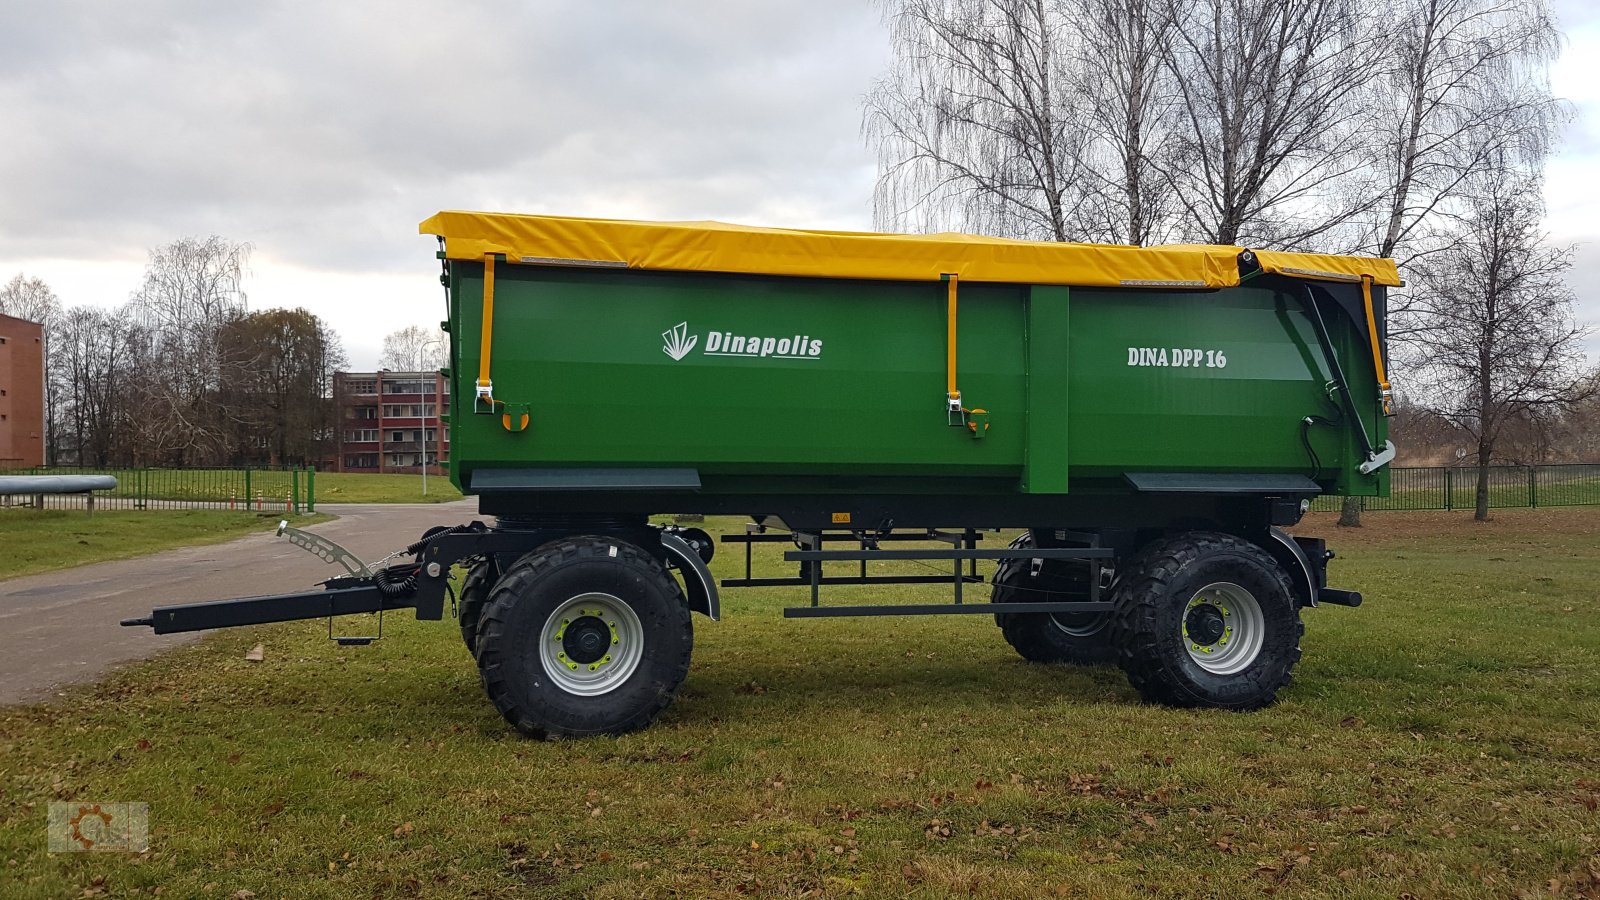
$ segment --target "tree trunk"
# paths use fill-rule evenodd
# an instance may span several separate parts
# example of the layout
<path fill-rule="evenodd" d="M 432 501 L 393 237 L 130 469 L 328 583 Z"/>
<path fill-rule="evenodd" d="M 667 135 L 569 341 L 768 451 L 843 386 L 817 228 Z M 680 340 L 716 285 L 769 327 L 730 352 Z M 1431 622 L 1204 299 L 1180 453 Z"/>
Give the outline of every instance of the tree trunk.
<path fill-rule="evenodd" d="M 1344 496 L 1341 503 L 1340 516 L 1336 524 L 1341 527 L 1361 527 L 1362 499 L 1356 496 Z"/>
<path fill-rule="evenodd" d="M 1480 441 L 1478 456 L 1478 467 L 1475 498 L 1475 511 L 1474 518 L 1478 521 L 1487 521 L 1489 517 L 1489 474 L 1490 448 L 1487 444 Z"/>

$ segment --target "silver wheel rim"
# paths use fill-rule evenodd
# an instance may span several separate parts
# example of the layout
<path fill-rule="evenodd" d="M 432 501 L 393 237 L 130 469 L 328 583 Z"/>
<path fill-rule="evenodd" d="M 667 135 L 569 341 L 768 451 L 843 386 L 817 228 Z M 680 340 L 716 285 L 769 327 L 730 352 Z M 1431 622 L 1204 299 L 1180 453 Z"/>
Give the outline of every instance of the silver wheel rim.
<path fill-rule="evenodd" d="M 637 615 L 629 605 L 613 595 L 595 592 L 576 596 L 558 606 L 548 618 L 541 632 L 538 654 L 545 673 L 556 686 L 569 693 L 582 696 L 595 696 L 614 690 L 633 674 L 642 659 L 643 628 Z"/>
<path fill-rule="evenodd" d="M 1259 655 L 1265 636 L 1265 622 L 1261 606 L 1249 591 L 1234 583 L 1216 582 L 1201 588 L 1186 604 L 1180 622 L 1184 646 L 1190 658 L 1203 670 L 1214 675 L 1234 675 L 1249 667 Z M 1197 626 L 1191 634 L 1191 623 Z M 1201 628 L 1202 622 L 1212 627 Z M 1220 622 L 1220 630 L 1214 625 Z"/>
<path fill-rule="evenodd" d="M 1049 617 L 1054 627 L 1063 633 L 1076 638 L 1084 638 L 1093 636 L 1104 630 L 1109 620 L 1107 614 L 1061 613 L 1051 613 Z M 1094 617 L 1089 624 L 1076 626 L 1068 625 L 1061 620 L 1061 616 L 1086 616 L 1093 615 Z"/>

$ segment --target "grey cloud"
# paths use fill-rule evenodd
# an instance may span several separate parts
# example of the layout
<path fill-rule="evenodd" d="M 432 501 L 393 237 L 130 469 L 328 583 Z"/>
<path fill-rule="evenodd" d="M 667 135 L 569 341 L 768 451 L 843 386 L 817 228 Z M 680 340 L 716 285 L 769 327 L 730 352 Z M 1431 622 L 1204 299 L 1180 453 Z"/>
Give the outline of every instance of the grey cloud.
<path fill-rule="evenodd" d="M 482 208 L 579 214 L 723 218 L 774 224 L 837 226 L 865 223 L 873 171 L 858 134 L 859 98 L 887 61 L 887 37 L 871 3 L 829 0 L 800 5 L 718 2 L 688 4 L 543 2 L 494 11 L 476 5 L 411 2 L 316 4 L 60 3 L 8 5 L 0 14 L 0 117 L 12 137 L 0 142 L 0 252 L 11 258 L 136 252 L 185 234 L 221 233 L 303 266 L 372 271 L 412 268 L 421 252 L 414 224 L 438 208 Z"/>
<path fill-rule="evenodd" d="M 1586 351 L 1591 365 L 1600 366 L 1600 286 L 1600 249 L 1600 236 L 1577 239 L 1572 268 L 1568 272 L 1565 280 L 1576 296 L 1576 311 L 1578 319 L 1596 329 L 1586 343 Z"/>

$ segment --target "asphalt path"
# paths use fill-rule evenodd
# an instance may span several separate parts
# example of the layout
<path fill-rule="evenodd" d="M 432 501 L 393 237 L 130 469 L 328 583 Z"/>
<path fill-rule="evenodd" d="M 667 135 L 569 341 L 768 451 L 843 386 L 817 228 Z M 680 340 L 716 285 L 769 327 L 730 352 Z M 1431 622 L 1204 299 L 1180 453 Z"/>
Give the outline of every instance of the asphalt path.
<path fill-rule="evenodd" d="M 155 635 L 147 628 L 120 627 L 121 619 L 148 615 L 153 606 L 305 590 L 343 570 L 267 532 L 217 544 L 176 549 L 136 559 L 91 564 L 44 574 L 0 581 L 0 704 L 48 700 L 62 684 L 94 680 L 113 667 L 198 638 L 199 634 Z M 340 518 L 307 528 L 337 541 L 365 561 L 375 561 L 417 539 L 431 525 L 464 523 L 477 517 L 475 498 L 440 504 L 320 504 L 318 510 Z"/>

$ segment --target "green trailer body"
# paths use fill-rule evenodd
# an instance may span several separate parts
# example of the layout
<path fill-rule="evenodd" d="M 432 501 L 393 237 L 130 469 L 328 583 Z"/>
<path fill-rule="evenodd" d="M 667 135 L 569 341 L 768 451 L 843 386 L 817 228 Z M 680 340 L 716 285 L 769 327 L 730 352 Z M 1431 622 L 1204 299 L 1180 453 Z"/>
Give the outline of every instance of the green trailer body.
<path fill-rule="evenodd" d="M 1335 380 L 1296 284 L 1272 277 L 1213 292 L 961 283 L 957 324 L 957 367 L 964 401 L 985 411 L 983 433 L 954 424 L 946 409 L 946 289 L 943 284 L 507 265 L 497 267 L 491 374 L 495 399 L 529 424 L 515 432 L 503 426 L 503 407 L 470 403 L 482 360 L 483 264 L 451 262 L 452 479 L 467 494 L 557 484 L 560 468 L 580 469 L 603 485 L 595 469 L 695 471 L 699 485 L 656 512 L 695 512 L 722 496 L 887 493 L 1012 496 L 1125 493 L 1135 490 L 1126 476 L 1141 473 L 1305 475 L 1327 493 L 1386 494 L 1388 468 L 1360 474 L 1363 453 L 1354 427 L 1302 426 L 1308 415 L 1335 423 L 1343 413 L 1327 388 Z M 1379 445 L 1387 438 L 1368 343 L 1356 320 L 1328 309 L 1325 324 L 1368 433 Z"/>
<path fill-rule="evenodd" d="M 1130 248 L 1011 241 L 955 235 L 901 236 L 443 212 L 421 226 L 438 237 L 448 303 L 451 477 L 489 519 L 432 529 L 377 570 L 316 535 L 289 530 L 291 540 L 348 569 L 314 592 L 162 607 L 127 623 L 165 633 L 364 612 L 393 610 L 439 620 L 452 608 L 492 701 L 514 727 L 535 737 L 618 734 L 645 726 L 667 706 L 688 672 L 694 612 L 718 619 L 720 587 L 809 587 L 810 602 L 784 610 L 794 617 L 984 613 L 1029 661 L 1119 664 L 1145 699 L 1176 706 L 1249 710 L 1272 703 L 1299 657 L 1303 608 L 1361 604 L 1361 594 L 1328 586 L 1329 551 L 1320 539 L 1290 532 L 1318 494 L 1383 495 L 1389 490 L 1384 309 L 1398 277 L 1392 261 L 1215 247 Z M 719 536 L 745 552 L 744 573 L 709 571 L 718 542 L 699 528 L 651 523 L 668 512 L 749 516 L 746 528 Z M 938 585 L 953 589 L 953 603 L 838 604 L 852 585 Z M 753 546 L 783 544 L 793 575 L 752 569 Z M 907 574 L 895 561 L 943 562 L 945 574 Z M 987 531 L 1018 529 L 1005 548 L 984 543 Z M 983 581 L 989 602 L 966 602 Z M 457 595 L 451 572 L 467 570 Z"/>

